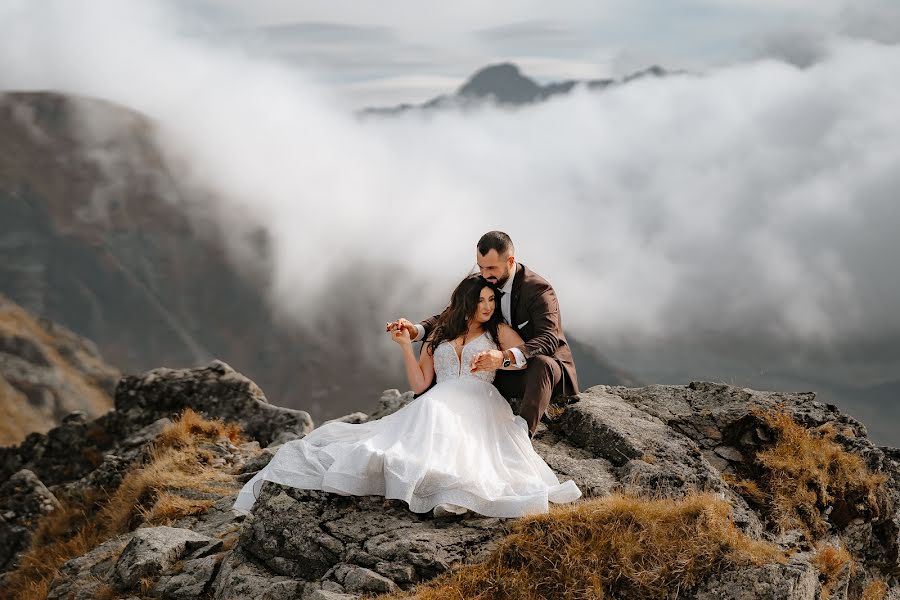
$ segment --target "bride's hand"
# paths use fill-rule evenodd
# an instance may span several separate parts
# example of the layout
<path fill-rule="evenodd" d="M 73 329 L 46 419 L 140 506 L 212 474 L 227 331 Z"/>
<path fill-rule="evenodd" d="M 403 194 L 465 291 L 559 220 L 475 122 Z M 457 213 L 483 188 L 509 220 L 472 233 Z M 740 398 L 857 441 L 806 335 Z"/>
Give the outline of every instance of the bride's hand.
<path fill-rule="evenodd" d="M 397 329 L 406 329 L 411 339 L 415 338 L 418 332 L 415 324 L 402 317 L 386 324 L 386 331 L 390 332 Z"/>
<path fill-rule="evenodd" d="M 478 353 L 473 357 L 470 368 L 470 372 L 489 371 L 495 371 L 501 368 L 504 356 L 502 351 L 497 350 L 487 350 Z"/>
<path fill-rule="evenodd" d="M 392 341 L 396 342 L 402 345 L 407 344 L 411 344 L 411 338 L 407 329 L 403 327 L 399 327 L 401 328 L 394 329 L 390 331 Z"/>

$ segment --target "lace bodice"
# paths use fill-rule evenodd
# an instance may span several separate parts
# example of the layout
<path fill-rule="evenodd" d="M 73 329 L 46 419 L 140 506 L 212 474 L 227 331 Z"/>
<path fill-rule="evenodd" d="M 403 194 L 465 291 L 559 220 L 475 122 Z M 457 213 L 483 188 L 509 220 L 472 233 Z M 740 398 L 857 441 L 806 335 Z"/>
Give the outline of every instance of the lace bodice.
<path fill-rule="evenodd" d="M 492 341 L 487 333 L 483 334 L 469 341 L 462 349 L 462 367 L 452 344 L 448 341 L 441 342 L 435 350 L 433 355 L 436 383 L 465 376 L 476 377 L 489 383 L 493 383 L 496 371 L 483 371 L 472 374 L 469 369 L 473 358 L 477 353 L 488 350 L 497 349 L 496 344 Z"/>

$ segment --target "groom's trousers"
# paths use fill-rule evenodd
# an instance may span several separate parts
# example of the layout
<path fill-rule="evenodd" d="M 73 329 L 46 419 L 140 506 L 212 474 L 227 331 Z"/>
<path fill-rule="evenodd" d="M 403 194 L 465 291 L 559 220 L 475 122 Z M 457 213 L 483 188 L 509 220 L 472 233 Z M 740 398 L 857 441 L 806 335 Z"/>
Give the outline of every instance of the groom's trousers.
<path fill-rule="evenodd" d="M 555 358 L 539 355 L 528 359 L 526 368 L 520 371 L 510 370 L 504 370 L 498 371 L 494 383 L 500 392 L 507 398 L 521 398 L 519 414 L 527 421 L 532 437 L 536 431 L 541 418 L 548 408 L 552 398 L 561 392 L 564 375 L 561 367 Z"/>

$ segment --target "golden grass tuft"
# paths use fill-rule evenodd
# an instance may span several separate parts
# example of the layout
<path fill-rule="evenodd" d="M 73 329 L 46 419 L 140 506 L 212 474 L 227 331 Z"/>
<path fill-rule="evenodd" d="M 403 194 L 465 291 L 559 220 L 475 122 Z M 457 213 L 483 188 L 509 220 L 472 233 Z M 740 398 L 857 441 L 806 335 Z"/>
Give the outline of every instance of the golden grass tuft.
<path fill-rule="evenodd" d="M 888 588 L 887 584 L 881 579 L 871 581 L 865 588 L 859 600 L 884 600 L 887 594 Z"/>
<path fill-rule="evenodd" d="M 119 596 L 114 587 L 108 584 L 101 584 L 95 592 L 94 600 L 116 600 Z"/>
<path fill-rule="evenodd" d="M 512 524 L 511 534 L 501 541 L 490 557 L 484 563 L 461 566 L 411 591 L 382 598 L 415 598 L 419 600 L 468 599 L 490 600 L 511 599 L 534 600 L 548 598 L 571 599 L 617 597 L 643 599 L 666 597 L 675 591 L 689 589 L 711 574 L 733 566 L 784 561 L 784 555 L 772 545 L 747 538 L 733 523 L 730 504 L 709 494 L 696 494 L 682 500 L 650 499 L 619 495 L 583 501 L 570 506 L 552 508 L 549 513 L 522 518 Z"/>
<path fill-rule="evenodd" d="M 811 563 L 817 568 L 822 578 L 821 600 L 827 600 L 834 591 L 836 586 L 843 576 L 846 568 L 852 575 L 854 568 L 852 558 L 848 550 L 840 545 L 836 547 L 828 544 L 820 544 Z"/>
<path fill-rule="evenodd" d="M 170 492 L 163 492 L 158 494 L 155 501 L 149 511 L 142 511 L 144 522 L 153 525 L 168 525 L 185 516 L 195 516 L 206 513 L 216 502 L 211 499 L 194 499 L 186 498 Z"/>
<path fill-rule="evenodd" d="M 0 594 L 1 599 L 37 600 L 46 598 L 50 583 L 61 565 L 69 559 L 83 555 L 105 542 L 142 524 L 167 524 L 183 517 L 202 514 L 215 500 L 186 498 L 179 495 L 177 490 L 188 490 L 222 496 L 233 492 L 234 476 L 208 465 L 210 452 L 202 447 L 219 440 L 240 441 L 240 430 L 236 425 L 206 420 L 189 408 L 159 435 L 150 451 L 146 463 L 135 467 L 126 474 L 118 488 L 109 496 L 93 491 L 87 496 L 62 501 L 62 507 L 42 518 L 35 531 L 31 548 L 20 556 L 18 568 L 12 572 Z"/>
<path fill-rule="evenodd" d="M 728 473 L 724 473 L 721 478 L 735 489 L 746 499 L 750 500 L 755 505 L 760 506 L 764 505 L 768 500 L 768 496 L 755 481 L 747 479 L 740 479 Z"/>
<path fill-rule="evenodd" d="M 155 583 L 154 579 L 151 577 L 144 577 L 140 579 L 139 587 L 142 595 L 148 595 L 150 591 Z"/>
<path fill-rule="evenodd" d="M 215 441 L 221 438 L 225 438 L 234 443 L 242 441 L 240 426 L 235 423 L 226 423 L 221 420 L 210 420 L 205 418 L 191 409 L 186 409 L 181 415 L 179 419 L 167 427 L 158 437 L 156 441 L 156 447 L 180 447 L 196 445 L 198 438 L 205 438 L 210 441 Z"/>
<path fill-rule="evenodd" d="M 730 483 L 749 501 L 766 514 L 774 526 L 781 531 L 798 528 L 808 532 L 812 539 L 820 539 L 828 532 L 830 524 L 834 522 L 838 529 L 855 517 L 877 518 L 884 508 L 887 496 L 883 485 L 887 479 L 884 474 L 870 472 L 860 457 L 847 451 L 833 439 L 837 433 L 829 426 L 807 429 L 797 423 L 782 409 L 777 411 L 756 413 L 774 433 L 776 443 L 756 455 L 756 466 L 759 472 L 752 480 L 728 479 Z M 830 515 L 825 514 L 830 507 Z"/>

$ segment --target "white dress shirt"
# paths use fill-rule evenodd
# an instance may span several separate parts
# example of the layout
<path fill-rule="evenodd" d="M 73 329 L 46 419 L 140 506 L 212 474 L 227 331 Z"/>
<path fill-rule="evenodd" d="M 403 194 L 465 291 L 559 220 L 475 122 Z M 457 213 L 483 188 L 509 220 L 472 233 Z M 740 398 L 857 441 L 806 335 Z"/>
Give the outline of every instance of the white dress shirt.
<path fill-rule="evenodd" d="M 513 264 L 512 274 L 501 289 L 503 293 L 500 302 L 500 306 L 502 314 L 507 324 L 512 325 L 511 310 L 511 295 L 517 264 Z M 524 355 L 519 348 L 515 347 L 510 349 L 515 359 L 515 366 L 522 369 L 526 364 L 526 360 Z M 420 341 L 424 337 L 425 331 L 423 326 L 419 323 L 415 324 L 417 334 L 413 341 Z"/>

